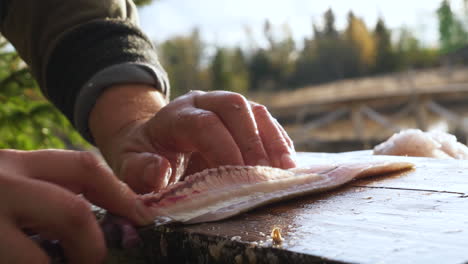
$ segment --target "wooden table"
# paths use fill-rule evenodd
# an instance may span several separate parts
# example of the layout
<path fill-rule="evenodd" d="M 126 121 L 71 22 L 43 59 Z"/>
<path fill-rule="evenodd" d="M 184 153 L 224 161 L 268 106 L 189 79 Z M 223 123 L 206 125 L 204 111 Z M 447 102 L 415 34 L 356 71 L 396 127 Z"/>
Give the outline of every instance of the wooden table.
<path fill-rule="evenodd" d="M 325 159 L 331 162 L 348 160 L 383 159 L 411 160 L 416 166 L 414 170 L 407 172 L 358 181 L 332 192 L 300 198 L 261 208 L 225 221 L 187 226 L 152 227 L 141 229 L 144 246 L 126 251 L 113 249 L 108 263 L 295 263 L 463 263 L 468 261 L 468 167 L 468 161 L 402 157 L 372 156 L 368 151 L 337 154 L 309 153 L 299 153 L 299 164 L 306 164 Z M 273 245 L 269 236 L 274 227 L 280 228 L 285 241 L 279 245 Z"/>

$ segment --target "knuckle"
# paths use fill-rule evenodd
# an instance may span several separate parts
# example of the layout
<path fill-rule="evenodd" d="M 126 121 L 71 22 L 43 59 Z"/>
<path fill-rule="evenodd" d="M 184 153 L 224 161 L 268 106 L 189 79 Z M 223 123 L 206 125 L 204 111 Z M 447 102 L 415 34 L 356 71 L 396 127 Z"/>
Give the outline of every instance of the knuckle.
<path fill-rule="evenodd" d="M 228 91 L 212 91 L 206 94 L 210 98 L 210 100 L 215 100 L 219 103 L 223 105 L 235 105 L 246 106 L 248 103 L 247 99 L 242 95 L 241 94 Z"/>
<path fill-rule="evenodd" d="M 253 150 L 257 150 L 262 145 L 262 141 L 260 137 L 258 136 L 251 136 L 247 138 L 246 138 L 245 142 L 246 142 L 248 149 Z"/>
<path fill-rule="evenodd" d="M 176 124 L 184 125 L 190 122 L 199 110 L 198 109 L 194 110 L 190 109 L 190 111 L 183 109 L 185 110 L 179 111 L 176 115 Z"/>
<path fill-rule="evenodd" d="M 88 227 L 92 222 L 96 220 L 91 210 L 90 205 L 87 201 L 79 196 L 71 195 L 68 199 L 65 203 L 66 203 L 65 221 L 70 225 L 77 229 L 84 228 Z"/>
<path fill-rule="evenodd" d="M 189 95 L 198 96 L 205 94 L 207 92 L 205 92 L 198 90 L 190 90 L 188 93 Z"/>
<path fill-rule="evenodd" d="M 245 97 L 240 94 L 229 92 L 227 92 L 224 96 L 225 103 L 229 105 L 233 105 L 238 106 L 244 108 L 248 105 L 247 99 Z"/>
<path fill-rule="evenodd" d="M 253 113 L 257 116 L 267 116 L 269 115 L 269 111 L 268 110 L 264 105 L 257 104 L 252 107 L 252 109 Z"/>
<path fill-rule="evenodd" d="M 87 151 L 81 151 L 83 152 L 78 152 L 78 156 L 79 162 L 87 171 L 98 172 L 102 171 L 103 167 L 103 163 L 97 155 L 91 152 Z"/>
<path fill-rule="evenodd" d="M 202 129 L 211 128 L 219 125 L 220 124 L 220 120 L 217 115 L 211 112 L 205 111 L 197 113 L 196 113 L 195 117 L 193 121 L 195 129 L 197 129 L 201 131 Z"/>

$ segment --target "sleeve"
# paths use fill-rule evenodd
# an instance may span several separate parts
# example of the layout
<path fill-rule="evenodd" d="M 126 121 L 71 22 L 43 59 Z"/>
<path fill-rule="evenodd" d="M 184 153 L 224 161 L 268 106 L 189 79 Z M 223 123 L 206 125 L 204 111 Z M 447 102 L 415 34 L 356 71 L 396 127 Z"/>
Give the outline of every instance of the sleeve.
<path fill-rule="evenodd" d="M 168 97 L 169 87 L 167 76 L 159 62 L 154 46 L 138 26 L 138 18 L 136 8 L 132 0 L 0 0 L 0 31 L 13 45 L 21 56 L 30 67 L 44 95 L 57 106 L 77 128 L 84 137 L 90 140 L 87 123 L 89 114 L 97 98 L 107 86 L 118 83 L 149 83 Z"/>

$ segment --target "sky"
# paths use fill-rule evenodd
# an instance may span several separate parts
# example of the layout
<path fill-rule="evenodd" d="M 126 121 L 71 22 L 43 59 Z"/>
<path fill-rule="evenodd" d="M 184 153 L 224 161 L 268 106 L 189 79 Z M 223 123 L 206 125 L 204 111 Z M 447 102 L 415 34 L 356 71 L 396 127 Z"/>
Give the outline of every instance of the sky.
<path fill-rule="evenodd" d="M 330 6 L 336 14 L 337 29 L 345 29 L 347 13 L 351 10 L 358 16 L 364 19 L 368 27 L 373 28 L 379 16 L 383 17 L 389 28 L 398 29 L 404 26 L 409 27 L 427 45 L 432 46 L 437 45 L 438 33 L 435 10 L 439 7 L 441 0 L 324 0 L 317 1 L 310 0 L 155 0 L 152 4 L 140 9 L 140 23 L 145 32 L 156 42 L 161 42 L 173 36 L 188 34 L 194 27 L 198 27 L 205 42 L 214 45 L 244 45 L 248 40 L 245 28 L 250 28 L 257 44 L 262 45 L 261 31 L 266 18 L 270 21 L 274 27 L 280 30 L 285 23 L 289 24 L 293 37 L 300 42 L 306 36 L 310 36 L 312 31 L 312 23 L 321 24 L 322 20 L 322 15 Z M 461 10 L 461 0 L 452 0 L 452 9 Z"/>

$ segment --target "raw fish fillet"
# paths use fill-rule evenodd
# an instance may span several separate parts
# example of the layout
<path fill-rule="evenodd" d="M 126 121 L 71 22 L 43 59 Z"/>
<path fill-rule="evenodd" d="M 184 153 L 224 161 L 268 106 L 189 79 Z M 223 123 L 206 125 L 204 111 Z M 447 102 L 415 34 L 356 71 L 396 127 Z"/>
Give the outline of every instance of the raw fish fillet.
<path fill-rule="evenodd" d="M 338 187 L 354 179 L 398 171 L 411 168 L 413 164 L 406 162 L 375 161 L 363 163 L 315 165 L 308 168 L 297 168 L 286 170 L 268 167 L 256 166 L 226 166 L 214 169 L 210 169 L 188 176 L 185 180 L 173 185 L 158 193 L 142 195 L 143 202 L 148 206 L 149 214 L 155 221 L 156 225 L 174 222 L 179 222 L 187 224 L 220 220 L 233 216 L 262 205 L 303 195 L 320 192 Z"/>
<path fill-rule="evenodd" d="M 404 156 L 427 157 L 451 159 L 468 159 L 468 147 L 457 141 L 455 136 L 447 133 L 438 131 L 424 132 L 418 129 L 408 129 L 395 134 L 386 141 L 378 145 L 374 149 L 374 155 L 393 155 Z"/>

